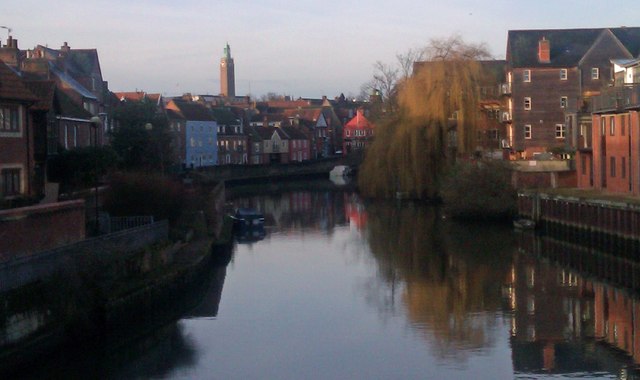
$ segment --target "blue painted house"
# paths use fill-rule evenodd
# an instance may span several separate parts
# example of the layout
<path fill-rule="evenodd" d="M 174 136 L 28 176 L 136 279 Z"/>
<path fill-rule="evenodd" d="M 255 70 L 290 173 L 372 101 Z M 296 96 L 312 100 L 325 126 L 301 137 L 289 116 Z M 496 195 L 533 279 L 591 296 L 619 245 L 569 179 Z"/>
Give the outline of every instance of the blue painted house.
<path fill-rule="evenodd" d="M 175 151 L 179 153 L 177 159 L 186 167 L 194 168 L 212 166 L 216 165 L 218 161 L 218 147 L 217 138 L 218 126 L 210 110 L 201 104 L 183 100 L 174 99 L 169 102 L 166 107 L 169 115 L 174 115 L 177 121 L 176 125 L 170 119 L 170 127 L 174 135 L 174 145 L 176 145 Z"/>

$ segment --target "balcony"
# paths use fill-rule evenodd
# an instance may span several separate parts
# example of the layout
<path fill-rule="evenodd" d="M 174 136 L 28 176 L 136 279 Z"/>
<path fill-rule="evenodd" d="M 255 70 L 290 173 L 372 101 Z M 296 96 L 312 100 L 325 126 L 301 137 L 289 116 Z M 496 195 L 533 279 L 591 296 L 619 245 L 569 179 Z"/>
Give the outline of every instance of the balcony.
<path fill-rule="evenodd" d="M 510 123 L 512 120 L 511 113 L 507 111 L 502 111 L 500 114 L 500 121 L 504 123 Z"/>
<path fill-rule="evenodd" d="M 627 110 L 640 108 L 640 85 L 636 84 L 631 85 L 610 87 L 602 91 L 600 95 L 596 96 L 591 99 L 592 111 L 596 113 L 619 112 Z"/>
<path fill-rule="evenodd" d="M 503 83 L 499 85 L 499 91 L 500 95 L 504 95 L 506 96 L 511 95 L 512 91 L 511 90 L 511 83 Z"/>

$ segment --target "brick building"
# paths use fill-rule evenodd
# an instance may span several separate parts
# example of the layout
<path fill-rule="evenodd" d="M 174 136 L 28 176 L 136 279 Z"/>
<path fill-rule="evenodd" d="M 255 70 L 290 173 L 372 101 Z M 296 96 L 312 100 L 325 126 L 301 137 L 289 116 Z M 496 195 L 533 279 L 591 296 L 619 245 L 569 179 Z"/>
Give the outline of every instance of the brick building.
<path fill-rule="evenodd" d="M 612 64 L 617 77 L 617 85 L 606 89 L 598 96 L 592 99 L 592 127 L 588 130 L 582 130 L 580 134 L 580 146 L 577 153 L 577 160 L 578 188 L 593 188 L 610 192 L 640 195 L 640 131 L 640 59 L 613 60 Z"/>
<path fill-rule="evenodd" d="M 0 192 L 0 200 L 7 199 L 23 195 L 30 195 L 34 194 L 33 185 L 34 153 L 33 134 L 34 132 L 29 109 L 37 100 L 36 96 L 29 90 L 23 80 L 8 66 L 0 60 Z"/>
<path fill-rule="evenodd" d="M 507 107 L 512 119 L 508 127 L 510 145 L 524 157 L 531 157 L 539 153 L 556 150 L 571 150 L 577 146 L 580 129 L 590 129 L 591 123 L 588 107 L 589 99 L 598 94 L 603 87 L 613 82 L 613 76 L 610 63 L 611 59 L 636 57 L 640 51 L 640 28 L 615 28 L 528 30 L 509 31 L 507 45 L 507 71 L 505 88 L 509 95 Z"/>
<path fill-rule="evenodd" d="M 374 137 L 374 126 L 365 116 L 363 110 L 359 109 L 354 117 L 345 124 L 343 130 L 343 154 L 345 155 L 357 151 L 363 151 L 370 144 Z"/>

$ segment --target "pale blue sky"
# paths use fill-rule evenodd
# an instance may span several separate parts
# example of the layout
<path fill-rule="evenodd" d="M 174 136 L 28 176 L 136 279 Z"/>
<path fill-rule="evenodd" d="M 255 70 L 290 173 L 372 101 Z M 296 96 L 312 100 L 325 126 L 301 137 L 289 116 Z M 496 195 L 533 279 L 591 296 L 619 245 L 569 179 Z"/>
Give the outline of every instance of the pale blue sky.
<path fill-rule="evenodd" d="M 425 45 L 430 38 L 447 37 L 458 32 L 467 42 L 486 43 L 496 58 L 505 58 L 507 30 L 527 29 L 640 26 L 640 15 L 636 1 L 622 0 L 605 2 L 586 0 L 548 1 L 495 0 L 488 2 L 469 0 L 421 1 L 417 0 L 374 0 L 353 2 L 332 0 L 263 1 L 233 0 L 127 0 L 3 0 L 0 25 L 11 27 L 21 49 L 29 49 L 41 44 L 58 49 L 66 40 L 72 48 L 98 48 L 103 75 L 114 92 L 139 90 L 162 93 L 169 96 L 190 92 L 196 94 L 219 94 L 219 63 L 226 41 L 230 44 L 236 72 L 236 93 L 258 96 L 270 92 L 302 97 L 336 96 L 341 93 L 357 95 L 362 84 L 370 79 L 376 60 L 394 64 L 396 54 Z M 0 28 L 0 38 L 6 43 L 7 31 Z"/>

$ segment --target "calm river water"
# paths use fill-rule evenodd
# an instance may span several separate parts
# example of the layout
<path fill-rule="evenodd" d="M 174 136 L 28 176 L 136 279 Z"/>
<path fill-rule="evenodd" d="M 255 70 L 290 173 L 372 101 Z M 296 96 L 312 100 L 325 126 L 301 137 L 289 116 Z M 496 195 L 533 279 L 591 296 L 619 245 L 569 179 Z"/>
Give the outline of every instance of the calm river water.
<path fill-rule="evenodd" d="M 65 378 L 170 379 L 482 379 L 638 378 L 634 365 L 640 360 L 639 298 L 624 288 L 615 268 L 627 268 L 611 256 L 551 239 L 514 232 L 510 226 L 453 223 L 433 208 L 409 203 L 364 203 L 349 191 L 318 191 L 296 191 L 237 199 L 234 205 L 255 207 L 266 215 L 265 232 L 239 239 L 228 265 L 213 266 L 199 306 L 186 312 L 179 320 L 166 324 L 112 352 L 63 354 L 34 375 Z M 601 276 L 578 269 L 582 260 L 565 256 L 574 249 L 588 263 L 595 260 L 613 268 Z"/>

